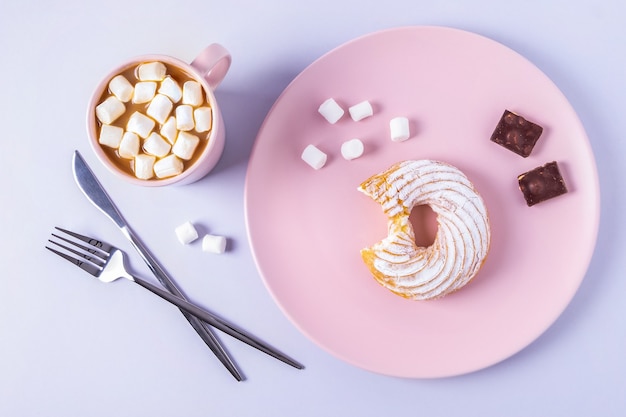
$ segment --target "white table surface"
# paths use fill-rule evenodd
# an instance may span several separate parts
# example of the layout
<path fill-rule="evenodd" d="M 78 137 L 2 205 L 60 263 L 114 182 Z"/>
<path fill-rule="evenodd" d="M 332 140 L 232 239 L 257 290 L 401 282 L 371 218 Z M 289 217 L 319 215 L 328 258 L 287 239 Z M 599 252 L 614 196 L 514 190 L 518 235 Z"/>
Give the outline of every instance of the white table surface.
<path fill-rule="evenodd" d="M 0 155 L 2 174 L 0 312 L 0 416 L 377 416 L 381 415 L 468 416 L 619 416 L 626 410 L 626 278 L 626 246 L 624 182 L 626 69 L 626 9 L 622 1 L 475 1 L 364 0 L 268 1 L 235 0 L 223 1 L 6 1 L 0 2 L 0 133 L 5 146 Z M 434 380 L 401 379 L 372 373 L 344 363 L 310 341 L 287 320 L 266 290 L 254 264 L 246 235 L 243 205 L 244 180 L 251 148 L 263 119 L 280 93 L 301 70 L 327 51 L 351 39 L 378 30 L 407 25 L 444 25 L 472 31 L 492 38 L 520 52 L 546 73 L 567 96 L 587 130 L 597 161 L 601 186 L 601 222 L 595 254 L 579 291 L 555 324 L 523 351 L 491 367 L 468 375 Z M 85 107 L 93 87 L 108 70 L 128 57 L 155 52 L 190 60 L 207 44 L 218 41 L 232 52 L 233 66 L 217 93 L 228 130 L 225 154 L 213 173 L 193 185 L 166 189 L 140 188 L 119 182 L 98 163 L 86 140 Z M 127 281 L 105 286 L 45 251 L 44 244 L 53 226 L 60 225 L 100 237 L 125 249 L 131 249 L 114 225 L 88 202 L 73 183 L 70 161 L 74 149 L 80 150 L 134 228 L 189 296 L 259 335 L 303 362 L 307 369 L 299 372 L 225 336 L 221 337 L 247 378 L 239 384 L 229 375 L 174 309 Z M 202 252 L 198 244 L 184 247 L 177 242 L 172 230 L 186 219 L 230 239 L 229 252 L 217 257 Z M 131 252 L 133 270 L 145 276 L 150 275 L 138 257 Z"/>

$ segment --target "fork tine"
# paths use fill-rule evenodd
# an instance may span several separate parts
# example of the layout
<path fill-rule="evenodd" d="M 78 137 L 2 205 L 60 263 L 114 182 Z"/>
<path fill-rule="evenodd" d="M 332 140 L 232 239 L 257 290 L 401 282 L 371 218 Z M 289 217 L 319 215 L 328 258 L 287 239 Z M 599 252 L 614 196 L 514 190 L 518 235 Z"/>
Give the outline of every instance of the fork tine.
<path fill-rule="evenodd" d="M 84 252 L 79 251 L 71 247 L 62 244 L 53 240 L 49 239 L 48 241 L 53 244 L 58 246 L 74 254 L 79 256 L 79 257 L 100 267 L 103 267 L 106 263 L 107 256 L 96 252 L 92 249 L 83 245 L 76 243 L 55 234 L 52 234 L 52 236 L 62 240 L 69 243 L 75 247 L 83 250 Z"/>
<path fill-rule="evenodd" d="M 83 235 L 58 227 L 54 228 L 77 239 L 89 244 L 91 246 L 96 248 L 101 251 L 106 253 L 108 257 L 112 250 L 113 250 L 113 246 L 105 242 Z M 76 245 L 76 243 L 63 238 L 62 239 Z M 91 252 L 90 248 L 85 250 L 87 250 Z"/>
<path fill-rule="evenodd" d="M 78 258 L 75 258 L 67 254 L 52 248 L 46 245 L 46 249 L 60 256 L 70 262 L 78 266 L 92 275 L 97 277 L 100 273 L 102 269 L 101 267 L 89 262 L 83 261 Z M 78 254 L 86 259 L 94 259 L 71 249 L 65 246 L 53 241 L 49 240 L 50 242 L 59 246 L 67 250 Z"/>

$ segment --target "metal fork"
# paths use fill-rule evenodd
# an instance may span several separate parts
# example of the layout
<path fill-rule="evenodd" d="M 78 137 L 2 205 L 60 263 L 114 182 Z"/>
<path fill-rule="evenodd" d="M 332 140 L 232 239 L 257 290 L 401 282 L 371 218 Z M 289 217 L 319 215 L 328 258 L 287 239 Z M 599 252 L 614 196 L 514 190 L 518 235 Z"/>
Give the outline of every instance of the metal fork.
<path fill-rule="evenodd" d="M 226 321 L 218 316 L 203 309 L 128 272 L 125 263 L 125 255 L 123 251 L 105 242 L 82 235 L 56 226 L 55 229 L 87 244 L 87 246 L 63 236 L 53 233 L 53 237 L 66 243 L 66 244 L 50 239 L 48 241 L 67 252 L 61 251 L 48 246 L 46 248 L 86 271 L 103 282 L 109 283 L 120 278 L 125 278 L 132 281 L 217 329 L 281 361 L 298 369 L 302 369 L 305 367 L 293 359 L 273 348 L 254 336 Z"/>

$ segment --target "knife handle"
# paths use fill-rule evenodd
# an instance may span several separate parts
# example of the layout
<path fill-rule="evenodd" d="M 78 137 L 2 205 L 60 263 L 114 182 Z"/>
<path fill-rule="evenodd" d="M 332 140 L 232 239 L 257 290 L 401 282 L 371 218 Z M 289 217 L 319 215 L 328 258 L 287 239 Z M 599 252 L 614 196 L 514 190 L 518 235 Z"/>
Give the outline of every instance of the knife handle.
<path fill-rule="evenodd" d="M 218 358 L 235 378 L 239 381 L 243 380 L 242 375 L 209 327 L 196 317 L 181 309 L 182 313 L 194 329 Z M 188 301 L 185 297 L 166 273 L 156 260 L 128 226 L 123 226 L 121 229 L 123 233 L 128 239 L 158 280 L 170 293 L 183 300 Z"/>
<path fill-rule="evenodd" d="M 177 305 L 190 322 L 194 328 L 198 331 L 196 325 L 202 330 L 212 335 L 207 328 L 207 323 L 233 337 L 297 369 L 304 369 L 303 365 L 254 336 L 246 332 L 229 322 L 192 304 L 184 297 L 165 273 L 158 263 L 141 242 L 126 225 L 122 230 L 159 280 L 173 295 L 182 300 L 177 300 L 164 294 L 160 291 L 156 291 L 153 286 L 144 281 L 136 280 L 137 283 L 152 291 L 152 292 Z M 201 317 L 203 321 L 199 321 L 198 317 Z M 187 313 L 192 311 L 194 315 Z"/>

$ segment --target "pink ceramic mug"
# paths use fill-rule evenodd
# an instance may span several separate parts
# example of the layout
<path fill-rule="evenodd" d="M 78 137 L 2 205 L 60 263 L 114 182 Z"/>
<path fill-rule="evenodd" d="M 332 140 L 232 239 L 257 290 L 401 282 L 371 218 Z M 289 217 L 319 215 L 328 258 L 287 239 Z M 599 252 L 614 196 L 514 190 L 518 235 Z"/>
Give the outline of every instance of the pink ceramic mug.
<path fill-rule="evenodd" d="M 194 182 L 204 177 L 212 170 L 219 160 L 223 152 L 225 140 L 225 129 L 222 116 L 217 102 L 214 95 L 214 91 L 224 78 L 231 64 L 231 55 L 224 47 L 218 44 L 212 44 L 207 47 L 189 64 L 169 56 L 156 54 L 139 56 L 127 61 L 110 71 L 97 86 L 88 105 L 87 120 L 88 137 L 92 148 L 101 162 L 115 175 L 137 185 L 148 186 L 162 186 L 174 184 L 180 185 Z M 181 174 L 165 178 L 139 179 L 124 165 L 130 162 L 112 154 L 112 150 L 99 143 L 100 128 L 102 124 L 96 116 L 96 108 L 101 102 L 109 88 L 109 83 L 112 78 L 144 63 L 160 61 L 168 67 L 176 69 L 202 85 L 208 106 L 212 108 L 212 126 L 206 138 L 208 142 L 197 150 L 198 154 L 191 163 L 187 164 Z M 154 130 L 158 132 L 158 122 Z"/>

